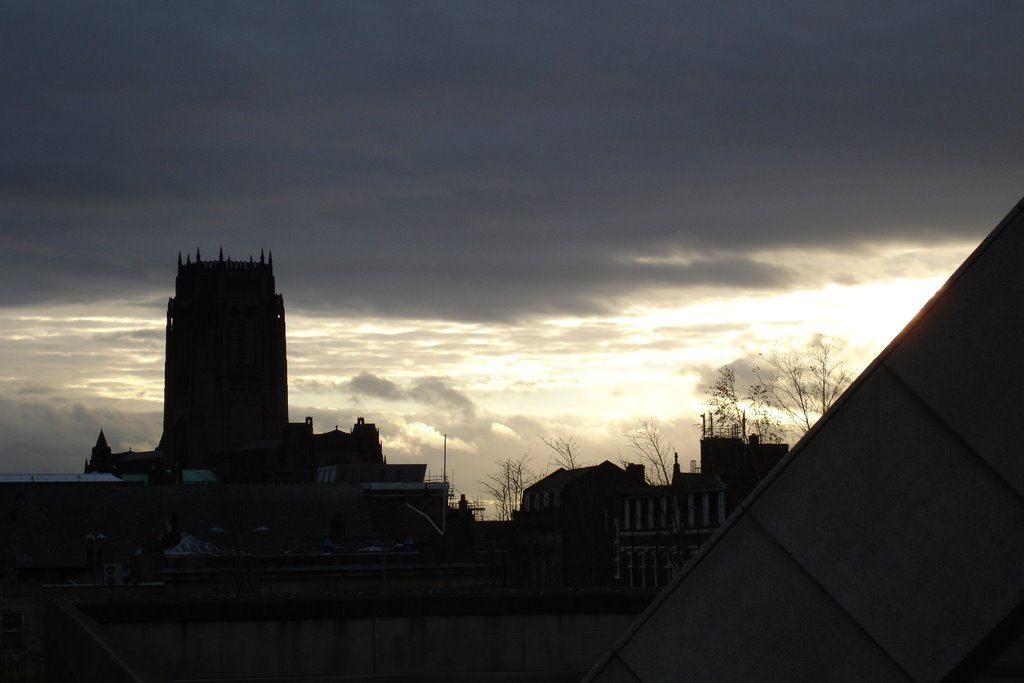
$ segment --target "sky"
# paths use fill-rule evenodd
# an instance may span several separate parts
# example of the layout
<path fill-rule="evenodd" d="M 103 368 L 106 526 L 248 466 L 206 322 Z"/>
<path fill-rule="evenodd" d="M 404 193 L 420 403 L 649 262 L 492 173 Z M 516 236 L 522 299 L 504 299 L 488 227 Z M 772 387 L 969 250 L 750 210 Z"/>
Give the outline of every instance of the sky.
<path fill-rule="evenodd" d="M 378 425 L 389 462 L 424 462 L 439 475 L 445 434 L 454 486 L 474 499 L 497 460 L 527 455 L 538 474 L 553 467 L 541 437 L 575 438 L 586 463 L 629 458 L 624 432 L 653 417 L 685 463 L 696 457 L 704 391 L 721 365 L 734 367 L 742 386 L 764 352 L 801 347 L 821 335 L 838 344 L 856 372 L 877 354 L 1024 194 L 1024 169 L 1013 150 L 1023 148 L 1024 5 L 1012 0 L 906 2 L 672 2 L 94 2 L 7 2 L 0 5 L 0 254 L 0 472 L 79 472 L 101 428 L 114 449 L 151 450 L 160 438 L 165 313 L 180 253 L 243 259 L 270 250 L 287 316 L 290 420 L 313 416 L 316 430 L 347 429 L 361 416 Z"/>

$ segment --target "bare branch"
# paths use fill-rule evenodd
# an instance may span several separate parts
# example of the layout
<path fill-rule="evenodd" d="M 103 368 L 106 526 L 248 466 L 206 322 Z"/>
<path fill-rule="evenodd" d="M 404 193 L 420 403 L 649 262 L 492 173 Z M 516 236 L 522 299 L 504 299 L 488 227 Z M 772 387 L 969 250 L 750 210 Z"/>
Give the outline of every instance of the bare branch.
<path fill-rule="evenodd" d="M 538 436 L 546 446 L 553 451 L 555 463 L 559 466 L 567 470 L 575 470 L 582 466 L 579 443 L 571 436 L 567 439 L 559 436 L 550 438 Z"/>
<path fill-rule="evenodd" d="M 774 350 L 765 357 L 766 366 L 753 369 L 758 382 L 752 389 L 764 405 L 785 415 L 799 435 L 806 433 L 848 387 L 852 379 L 852 374 L 842 359 L 838 358 L 835 345 L 820 338 L 801 351 L 784 353 Z"/>
<path fill-rule="evenodd" d="M 707 397 L 704 403 L 708 406 L 711 420 L 711 430 L 713 435 L 732 436 L 740 436 L 742 432 L 743 414 L 736 392 L 734 371 L 729 366 L 722 366 L 719 370 L 716 381 L 705 393 Z"/>
<path fill-rule="evenodd" d="M 510 458 L 496 461 L 497 471 L 487 475 L 487 480 L 479 482 L 495 501 L 496 515 L 499 520 L 511 520 L 514 512 L 518 509 L 521 502 L 523 491 L 537 480 L 537 475 L 528 467 L 530 459 L 526 453 L 516 459 Z"/>
<path fill-rule="evenodd" d="M 673 446 L 662 435 L 656 421 L 652 418 L 645 418 L 640 420 L 638 426 L 634 429 L 623 434 L 628 440 L 627 446 L 637 454 L 644 465 L 649 483 L 656 485 L 667 485 L 671 483 L 671 457 Z"/>

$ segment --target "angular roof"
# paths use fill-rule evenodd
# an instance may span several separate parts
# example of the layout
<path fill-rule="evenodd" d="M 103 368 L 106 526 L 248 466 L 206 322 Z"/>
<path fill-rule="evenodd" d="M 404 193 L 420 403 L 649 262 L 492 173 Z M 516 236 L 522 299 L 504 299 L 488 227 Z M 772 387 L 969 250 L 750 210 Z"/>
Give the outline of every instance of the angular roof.
<path fill-rule="evenodd" d="M 524 493 L 536 491 L 561 491 L 570 482 L 590 472 L 596 466 L 587 466 L 568 470 L 564 468 L 559 468 L 550 474 L 539 480 L 525 489 Z"/>
<path fill-rule="evenodd" d="M 628 474 L 621 467 L 606 460 L 599 464 L 575 468 L 570 470 L 561 467 L 524 489 L 524 494 L 539 491 L 562 491 L 571 482 L 583 478 L 600 469 L 615 471 L 622 474 Z"/>
<path fill-rule="evenodd" d="M 593 681 L 720 680 L 935 680 L 973 677 L 1022 632 L 1024 625 L 1024 462 L 1016 427 L 1024 375 L 1024 271 L 1024 205 L 1018 204 L 931 300 L 767 478 L 589 674 Z"/>

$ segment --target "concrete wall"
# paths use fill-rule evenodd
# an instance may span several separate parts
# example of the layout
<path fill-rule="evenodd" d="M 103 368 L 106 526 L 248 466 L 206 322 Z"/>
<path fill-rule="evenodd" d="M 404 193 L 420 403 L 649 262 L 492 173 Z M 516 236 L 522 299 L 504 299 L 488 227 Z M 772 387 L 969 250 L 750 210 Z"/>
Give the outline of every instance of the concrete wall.
<path fill-rule="evenodd" d="M 579 678 L 631 623 L 635 615 L 586 615 L 425 616 L 318 620 L 229 621 L 190 623 L 115 624 L 105 626 L 108 640 L 130 650 L 146 653 L 151 665 L 171 678 L 354 675 L 466 672 L 575 672 Z"/>
<path fill-rule="evenodd" d="M 69 604 L 60 608 L 75 615 L 55 622 L 65 626 L 60 635 L 66 641 L 48 650 L 47 657 L 67 652 L 71 657 L 63 666 L 79 677 L 93 673 L 79 668 L 79 662 L 95 662 L 96 656 L 83 656 L 81 644 L 89 635 L 65 633 L 75 620 L 94 636 L 93 651 L 109 650 L 117 661 L 146 680 L 320 676 L 398 676 L 415 674 L 417 678 L 461 675 L 473 680 L 514 680 L 517 673 L 525 680 L 578 680 L 639 614 L 652 595 L 613 596 L 597 594 L 560 601 L 546 596 L 507 596 L 477 599 L 470 598 L 385 599 L 306 603 L 264 601 L 143 606 L 107 605 L 79 607 Z"/>

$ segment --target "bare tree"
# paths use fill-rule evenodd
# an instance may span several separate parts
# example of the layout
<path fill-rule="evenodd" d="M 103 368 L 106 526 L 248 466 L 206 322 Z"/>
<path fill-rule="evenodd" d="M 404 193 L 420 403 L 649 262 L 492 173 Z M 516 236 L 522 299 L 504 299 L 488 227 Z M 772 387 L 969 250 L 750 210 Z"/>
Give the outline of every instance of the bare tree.
<path fill-rule="evenodd" d="M 705 404 L 708 408 L 711 424 L 712 435 L 731 436 L 738 437 L 743 435 L 744 411 L 736 391 L 736 381 L 734 371 L 728 366 L 722 366 L 719 370 L 715 383 L 705 391 L 706 397 Z"/>
<path fill-rule="evenodd" d="M 751 434 L 757 434 L 762 443 L 784 443 L 786 438 L 786 430 L 777 416 L 777 412 L 772 406 L 764 386 L 757 382 L 749 387 L 746 402 L 749 411 L 745 415 L 745 439 Z"/>
<path fill-rule="evenodd" d="M 782 443 L 785 439 L 785 430 L 780 420 L 765 386 L 760 383 L 756 383 L 748 388 L 746 396 L 741 399 L 737 392 L 735 373 L 729 366 L 724 366 L 719 369 L 716 382 L 704 392 L 707 397 L 705 401 L 710 419 L 710 435 L 746 439 L 753 434 L 757 434 L 763 443 Z"/>
<path fill-rule="evenodd" d="M 529 457 L 526 453 L 517 458 L 507 458 L 496 462 L 497 471 L 487 475 L 487 480 L 479 482 L 495 502 L 496 514 L 499 520 L 511 520 L 514 512 L 519 508 L 524 490 L 534 483 L 537 479 L 537 475 L 529 468 Z"/>
<path fill-rule="evenodd" d="M 637 454 L 645 467 L 646 477 L 651 484 L 658 485 L 667 485 L 671 483 L 673 445 L 664 438 L 656 421 L 652 418 L 642 418 L 637 427 L 623 434 L 629 440 L 627 446 Z"/>
<path fill-rule="evenodd" d="M 763 404 L 785 415 L 800 436 L 807 432 L 845 390 L 852 380 L 852 374 L 839 356 L 839 351 L 833 343 L 819 338 L 801 351 L 782 352 L 774 350 L 764 357 L 766 366 L 753 369 L 758 382 L 751 390 L 756 390 Z"/>
<path fill-rule="evenodd" d="M 581 462 L 580 448 L 578 443 L 572 435 L 567 439 L 560 436 L 556 437 L 547 438 L 539 436 L 543 443 L 553 451 L 555 464 L 567 470 L 574 470 L 583 466 Z"/>

